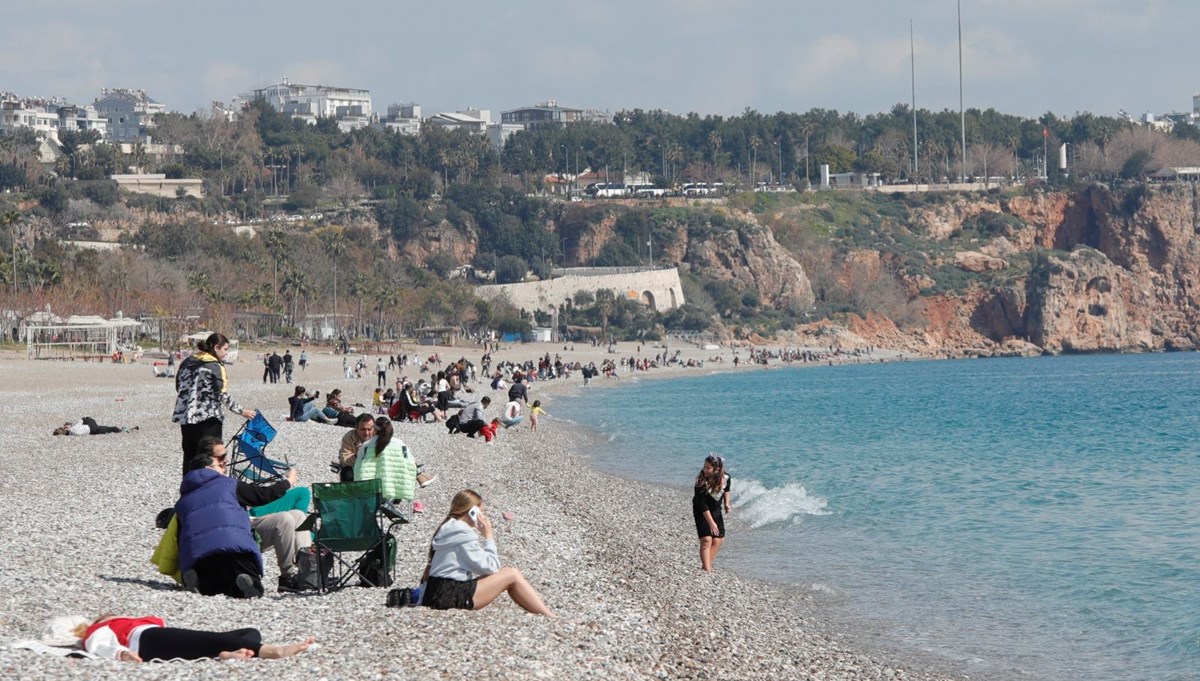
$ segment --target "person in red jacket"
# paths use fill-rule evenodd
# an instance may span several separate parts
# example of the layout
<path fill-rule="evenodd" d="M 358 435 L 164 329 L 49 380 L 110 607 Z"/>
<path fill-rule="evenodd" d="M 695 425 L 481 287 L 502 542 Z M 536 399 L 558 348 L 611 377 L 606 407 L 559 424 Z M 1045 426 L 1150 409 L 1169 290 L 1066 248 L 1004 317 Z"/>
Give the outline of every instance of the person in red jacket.
<path fill-rule="evenodd" d="M 262 644 L 259 629 L 247 628 L 224 632 L 215 632 L 166 627 L 164 621 L 157 617 L 127 617 L 104 615 L 89 623 L 85 619 L 75 626 L 73 633 L 87 652 L 106 658 L 131 662 L 206 659 L 248 659 L 254 657 L 277 659 L 296 655 L 308 649 L 316 641 L 313 636 L 300 643 L 288 645 Z"/>

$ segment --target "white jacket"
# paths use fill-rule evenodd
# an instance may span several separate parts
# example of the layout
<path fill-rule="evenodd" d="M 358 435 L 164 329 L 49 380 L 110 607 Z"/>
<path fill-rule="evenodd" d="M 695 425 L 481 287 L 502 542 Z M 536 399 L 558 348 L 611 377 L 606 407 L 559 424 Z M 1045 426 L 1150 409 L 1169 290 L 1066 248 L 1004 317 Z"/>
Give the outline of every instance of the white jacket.
<path fill-rule="evenodd" d="M 468 581 L 475 578 L 492 574 L 500 570 L 500 564 L 494 540 L 483 540 L 477 531 L 465 522 L 457 519 L 450 519 L 442 525 L 435 534 L 432 542 L 433 556 L 430 565 L 429 576 L 460 581 Z"/>

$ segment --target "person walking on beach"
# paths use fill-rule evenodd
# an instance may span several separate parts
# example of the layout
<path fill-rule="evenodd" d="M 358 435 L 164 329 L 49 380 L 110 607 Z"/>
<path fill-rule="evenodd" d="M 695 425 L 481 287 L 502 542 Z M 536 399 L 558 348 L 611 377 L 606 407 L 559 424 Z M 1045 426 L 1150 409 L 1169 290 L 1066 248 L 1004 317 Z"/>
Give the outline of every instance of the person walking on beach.
<path fill-rule="evenodd" d="M 387 385 L 387 380 L 386 376 L 387 368 L 387 364 L 382 357 L 378 357 L 376 366 L 377 374 L 377 386 L 382 387 Z"/>
<path fill-rule="evenodd" d="M 302 350 L 299 359 L 299 364 L 302 372 L 305 370 L 308 363 L 308 358 L 306 350 Z"/>
<path fill-rule="evenodd" d="M 449 513 L 435 532 L 430 546 L 429 559 L 421 580 L 427 584 L 421 604 L 439 610 L 453 609 L 480 610 L 489 605 L 502 593 L 507 592 L 516 604 L 532 614 L 554 616 L 537 592 L 517 568 L 500 566 L 491 523 L 486 514 L 483 499 L 473 490 L 462 490 L 453 497 Z"/>
<path fill-rule="evenodd" d="M 222 440 L 223 406 L 247 419 L 254 417 L 256 411 L 242 408 L 228 393 L 228 380 L 223 360 L 229 349 L 229 339 L 221 333 L 214 333 L 197 344 L 197 352 L 182 361 L 176 377 L 177 398 L 172 418 L 173 422 L 180 424 L 182 449 L 182 474 L 187 475 L 192 461 L 197 457 L 197 446 L 202 437 L 212 436 Z"/>
<path fill-rule="evenodd" d="M 713 563 L 725 538 L 725 530 L 722 509 L 726 512 L 731 511 L 730 498 L 731 478 L 725 471 L 723 458 L 715 454 L 711 454 L 706 457 L 702 469 L 696 478 L 692 504 L 695 523 L 699 539 L 701 566 L 704 571 L 711 572 Z"/>

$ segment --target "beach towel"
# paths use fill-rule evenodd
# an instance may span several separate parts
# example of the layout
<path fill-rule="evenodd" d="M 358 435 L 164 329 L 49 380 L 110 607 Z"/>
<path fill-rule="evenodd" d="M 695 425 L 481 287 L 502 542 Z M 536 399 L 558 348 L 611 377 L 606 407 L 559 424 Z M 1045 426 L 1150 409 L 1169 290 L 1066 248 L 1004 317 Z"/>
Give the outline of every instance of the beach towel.
<path fill-rule="evenodd" d="M 150 562 L 156 566 L 161 574 L 170 575 L 179 585 L 183 583 L 179 567 L 178 520 L 177 516 L 172 516 L 170 521 L 159 543 L 151 557 Z"/>

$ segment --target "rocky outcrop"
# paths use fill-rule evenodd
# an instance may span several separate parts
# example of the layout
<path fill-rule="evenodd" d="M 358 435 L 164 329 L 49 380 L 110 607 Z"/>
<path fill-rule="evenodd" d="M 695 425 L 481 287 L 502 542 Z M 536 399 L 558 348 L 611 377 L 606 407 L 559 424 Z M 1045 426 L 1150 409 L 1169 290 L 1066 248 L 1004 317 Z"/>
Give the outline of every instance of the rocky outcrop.
<path fill-rule="evenodd" d="M 954 265 L 966 271 L 977 273 L 1002 270 L 1008 267 L 1008 262 L 1004 259 L 973 251 L 959 251 L 954 254 Z"/>
<path fill-rule="evenodd" d="M 1029 340 L 1051 353 L 1142 351 L 1162 349 L 1164 340 L 1151 332 L 1153 308 L 1148 291 L 1141 288 L 1135 278 L 1097 251 L 1081 247 L 1066 257 L 1051 256 L 1031 278 L 1026 324 Z"/>
<path fill-rule="evenodd" d="M 778 309 L 801 311 L 812 305 L 814 298 L 810 283 L 802 266 L 779 245 L 768 230 L 752 225 L 743 225 L 738 228 L 727 230 L 703 239 L 688 242 L 684 260 L 694 272 L 704 277 L 724 281 L 732 281 L 740 290 L 756 292 L 764 302 Z"/>

